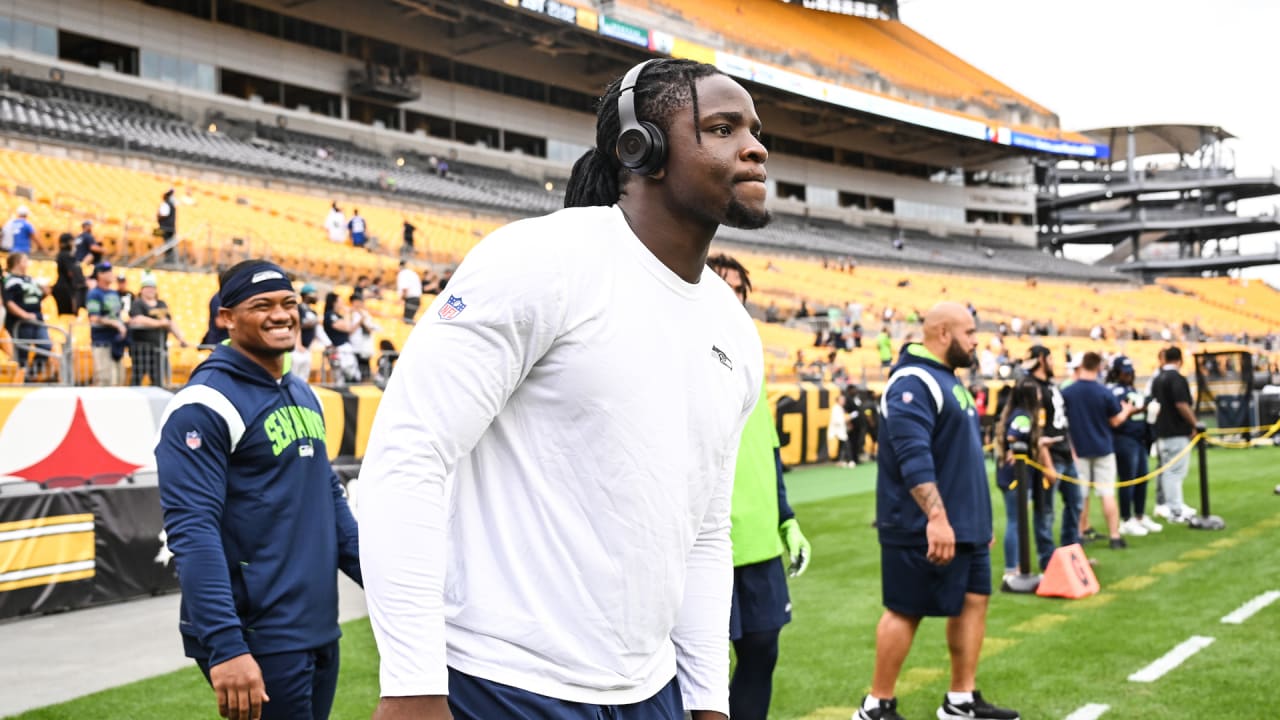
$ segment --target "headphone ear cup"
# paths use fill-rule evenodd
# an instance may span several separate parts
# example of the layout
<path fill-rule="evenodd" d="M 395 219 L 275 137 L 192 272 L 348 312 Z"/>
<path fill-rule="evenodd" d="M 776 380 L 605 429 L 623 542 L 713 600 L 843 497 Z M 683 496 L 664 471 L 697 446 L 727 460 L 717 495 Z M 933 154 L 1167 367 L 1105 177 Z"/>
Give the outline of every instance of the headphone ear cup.
<path fill-rule="evenodd" d="M 644 166 L 649 156 L 652 143 L 650 136 L 642 126 L 633 126 L 624 130 L 620 135 L 616 144 L 616 152 L 622 166 L 632 171 Z"/>
<path fill-rule="evenodd" d="M 640 121 L 640 125 L 648 134 L 650 141 L 649 153 L 643 166 L 636 168 L 635 173 L 645 175 L 651 175 L 664 168 L 667 157 L 667 145 L 665 135 L 662 130 L 650 122 Z"/>
<path fill-rule="evenodd" d="M 640 121 L 636 125 L 626 129 L 619 137 L 617 144 L 617 153 L 621 164 L 633 173 L 641 175 L 651 175 L 664 167 L 667 151 L 664 133 L 652 123 Z"/>

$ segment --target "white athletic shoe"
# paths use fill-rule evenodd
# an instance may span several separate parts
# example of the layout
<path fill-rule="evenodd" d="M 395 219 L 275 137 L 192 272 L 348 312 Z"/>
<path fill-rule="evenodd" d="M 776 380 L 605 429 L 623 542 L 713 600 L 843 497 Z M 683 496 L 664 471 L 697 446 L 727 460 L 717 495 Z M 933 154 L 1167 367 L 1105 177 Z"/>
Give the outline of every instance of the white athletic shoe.
<path fill-rule="evenodd" d="M 1135 518 L 1131 518 L 1121 523 L 1119 528 L 1120 534 L 1139 537 L 1148 535 L 1148 530 Z"/>
<path fill-rule="evenodd" d="M 1150 533 L 1160 533 L 1163 529 L 1164 526 L 1152 520 L 1146 516 L 1142 516 L 1136 519 L 1142 527 L 1146 529 Z"/>
<path fill-rule="evenodd" d="M 1155 517 L 1167 520 L 1173 516 L 1170 508 L 1167 504 L 1157 504 L 1152 513 Z"/>

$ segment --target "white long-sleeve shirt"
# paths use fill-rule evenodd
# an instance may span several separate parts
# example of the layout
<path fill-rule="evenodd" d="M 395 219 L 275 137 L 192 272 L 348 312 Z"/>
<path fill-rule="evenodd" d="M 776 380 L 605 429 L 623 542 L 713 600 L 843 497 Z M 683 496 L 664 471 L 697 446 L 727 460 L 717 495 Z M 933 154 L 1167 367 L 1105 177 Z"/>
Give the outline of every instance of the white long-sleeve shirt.
<path fill-rule="evenodd" d="M 763 373 L 761 344 L 752 323 L 732 291 L 709 269 L 695 285 L 678 278 L 642 245 L 616 207 L 571 209 L 509 225 L 490 235 L 472 251 L 409 337 L 378 409 L 361 474 L 361 552 L 366 595 L 380 654 L 383 696 L 447 695 L 447 665 L 465 673 L 570 702 L 626 704 L 647 700 L 678 675 L 686 709 L 728 711 L 728 619 L 732 582 L 729 507 L 739 434 L 758 396 Z"/>

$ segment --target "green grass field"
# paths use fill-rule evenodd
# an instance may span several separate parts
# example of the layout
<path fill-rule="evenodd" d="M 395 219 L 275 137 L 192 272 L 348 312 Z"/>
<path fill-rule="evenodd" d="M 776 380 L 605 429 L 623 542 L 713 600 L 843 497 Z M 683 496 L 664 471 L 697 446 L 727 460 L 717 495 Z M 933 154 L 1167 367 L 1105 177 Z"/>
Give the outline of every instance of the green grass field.
<path fill-rule="evenodd" d="M 1273 676 L 1280 662 L 1280 603 L 1272 604 L 1239 626 L 1220 623 L 1220 618 L 1267 590 L 1280 590 L 1280 497 L 1273 495 L 1280 448 L 1241 450 L 1210 451 L 1214 511 L 1229 523 L 1225 532 L 1206 532 L 1168 525 L 1162 534 L 1132 539 L 1127 552 L 1087 546 L 1103 591 L 1090 599 L 1070 601 L 998 594 L 993 597 L 979 685 L 988 698 L 1018 708 L 1027 719 L 1062 718 L 1089 702 L 1111 706 L 1103 718 L 1270 717 L 1280 693 Z M 868 687 L 873 663 L 873 631 L 879 616 L 878 544 L 872 527 L 874 468 L 868 464 L 854 470 L 826 467 L 797 470 L 787 475 L 792 501 L 815 550 L 812 568 L 792 584 L 794 620 L 783 633 L 772 719 L 845 720 Z M 195 667 L 20 715 L 21 720 L 216 718 L 212 695 Z M 924 623 L 899 685 L 900 710 L 909 718 L 932 718 L 949 676 L 942 620 Z M 345 625 L 341 678 L 333 718 L 369 718 L 377 696 L 376 652 L 367 620 Z M 1154 683 L 1140 684 L 1126 678 L 1193 635 L 1213 637 L 1215 642 Z M 1195 462 L 1187 482 L 1188 500 L 1199 508 Z M 1105 527 L 1097 501 L 1092 503 L 1095 527 Z M 1003 556 L 998 544 L 992 555 L 997 579 Z M 1001 526 L 1004 506 L 996 497 L 993 512 Z"/>

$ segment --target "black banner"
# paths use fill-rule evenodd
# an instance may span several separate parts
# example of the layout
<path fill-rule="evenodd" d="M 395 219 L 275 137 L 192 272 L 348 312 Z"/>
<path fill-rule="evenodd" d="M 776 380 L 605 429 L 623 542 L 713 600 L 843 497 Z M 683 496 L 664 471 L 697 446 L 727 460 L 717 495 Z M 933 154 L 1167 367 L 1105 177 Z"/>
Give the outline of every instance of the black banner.
<path fill-rule="evenodd" d="M 0 618 L 84 607 L 177 589 L 174 566 L 163 541 L 158 486 L 123 485 L 0 497 Z"/>
<path fill-rule="evenodd" d="M 48 612 L 89 605 L 97 570 L 94 540 L 96 523 L 86 493 L 47 491 L 0 499 L 0 618 L 39 612 Z"/>
<path fill-rule="evenodd" d="M 118 486 L 88 491 L 96 520 L 97 573 L 93 585 L 91 604 L 116 601 L 127 598 L 156 594 L 178 589 L 178 584 L 174 564 L 163 538 L 163 523 L 158 486 Z"/>

